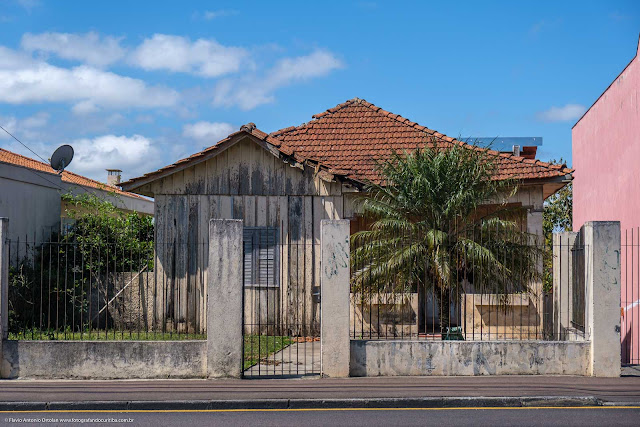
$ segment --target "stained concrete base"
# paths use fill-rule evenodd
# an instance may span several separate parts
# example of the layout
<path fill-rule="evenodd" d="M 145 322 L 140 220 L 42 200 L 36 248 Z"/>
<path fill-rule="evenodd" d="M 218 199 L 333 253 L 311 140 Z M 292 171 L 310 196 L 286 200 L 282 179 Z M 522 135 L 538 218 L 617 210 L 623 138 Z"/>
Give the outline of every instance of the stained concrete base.
<path fill-rule="evenodd" d="M 500 375 L 587 375 L 590 358 L 590 342 L 504 341 L 467 342 L 463 341 L 394 341 L 372 340 L 352 340 L 351 347 L 350 376 L 414 376 L 437 375 L 451 376 Z"/>
<path fill-rule="evenodd" d="M 206 376 L 206 341 L 28 341 L 4 341 L 4 356 L 0 361 L 0 378 L 93 379 L 122 379 L 197 378 Z"/>

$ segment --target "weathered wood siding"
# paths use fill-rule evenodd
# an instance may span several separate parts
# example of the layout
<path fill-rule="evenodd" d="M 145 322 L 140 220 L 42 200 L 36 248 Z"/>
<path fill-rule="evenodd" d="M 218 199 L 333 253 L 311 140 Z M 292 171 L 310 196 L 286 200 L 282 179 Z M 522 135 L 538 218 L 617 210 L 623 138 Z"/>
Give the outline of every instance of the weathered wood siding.
<path fill-rule="evenodd" d="M 353 218 L 356 212 L 354 201 L 356 194 L 343 191 L 342 183 L 323 181 L 311 167 L 295 167 L 285 162 L 249 136 L 219 152 L 216 156 L 143 186 L 141 192 L 155 195 L 155 210 L 157 253 L 155 273 L 158 301 L 156 305 L 160 313 L 165 313 L 170 320 L 163 326 L 173 328 L 204 330 L 208 253 L 208 227 L 210 219 L 242 219 L 246 227 L 265 226 L 279 229 L 279 287 L 253 287 L 245 289 L 245 311 L 248 315 L 247 322 L 261 326 L 246 330 L 250 333 L 263 332 L 274 325 L 285 327 L 292 334 L 307 335 L 315 333 L 319 327 L 319 309 L 311 296 L 319 288 L 319 252 L 320 220 Z M 527 230 L 541 235 L 542 185 L 523 186 L 511 201 L 533 209 L 527 216 Z M 255 316 L 258 306 L 261 314 L 259 318 Z"/>
<path fill-rule="evenodd" d="M 155 210 L 157 253 L 156 272 L 160 277 L 158 284 L 163 288 L 161 305 L 175 324 L 203 329 L 205 324 L 206 276 L 208 257 L 208 225 L 210 219 L 242 219 L 246 227 L 265 226 L 278 228 L 279 232 L 279 246 L 280 286 L 276 288 L 252 287 L 245 290 L 245 313 L 255 313 L 260 306 L 261 318 L 248 318 L 247 323 L 285 325 L 295 334 L 308 335 L 315 333 L 319 327 L 319 309 L 312 299 L 312 294 L 319 285 L 319 253 L 320 219 L 338 219 L 346 217 L 341 183 L 322 181 L 309 166 L 303 170 L 285 163 L 264 148 L 247 138 L 210 159 L 150 184 L 155 195 Z"/>

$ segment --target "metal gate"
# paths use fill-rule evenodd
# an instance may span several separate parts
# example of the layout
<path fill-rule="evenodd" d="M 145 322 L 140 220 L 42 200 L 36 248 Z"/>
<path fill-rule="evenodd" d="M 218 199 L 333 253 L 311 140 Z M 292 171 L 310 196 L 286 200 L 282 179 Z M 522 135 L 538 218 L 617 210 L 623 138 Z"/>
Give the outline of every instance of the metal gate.
<path fill-rule="evenodd" d="M 243 233 L 243 378 L 258 377 L 307 376 L 320 374 L 320 327 L 319 272 L 320 257 L 319 242 L 314 237 L 290 232 L 289 224 L 278 227 L 245 227 Z"/>
<path fill-rule="evenodd" d="M 621 292 L 621 346 L 622 364 L 640 364 L 640 247 L 640 228 L 626 230 L 622 232 L 621 241 L 621 279 L 622 283 Z"/>

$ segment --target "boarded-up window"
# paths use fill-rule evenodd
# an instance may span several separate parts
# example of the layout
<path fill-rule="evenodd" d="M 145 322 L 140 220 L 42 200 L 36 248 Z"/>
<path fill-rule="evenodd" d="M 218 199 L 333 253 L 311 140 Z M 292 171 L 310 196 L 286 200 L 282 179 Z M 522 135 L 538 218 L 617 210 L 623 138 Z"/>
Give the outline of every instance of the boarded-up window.
<path fill-rule="evenodd" d="M 244 286 L 279 286 L 279 276 L 277 266 L 277 257 L 278 253 L 277 240 L 277 229 L 269 227 L 245 227 L 243 234 L 244 258 Z"/>

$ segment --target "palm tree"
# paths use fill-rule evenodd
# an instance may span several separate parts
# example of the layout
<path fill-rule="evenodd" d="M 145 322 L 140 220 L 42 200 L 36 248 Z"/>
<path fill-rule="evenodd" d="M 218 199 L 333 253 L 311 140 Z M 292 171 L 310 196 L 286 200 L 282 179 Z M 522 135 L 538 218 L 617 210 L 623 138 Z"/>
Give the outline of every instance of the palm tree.
<path fill-rule="evenodd" d="M 390 294 L 399 295 L 417 291 L 420 304 L 418 322 L 420 330 L 426 330 L 426 317 L 423 310 L 428 290 L 432 291 L 438 303 L 441 331 L 443 338 L 449 324 L 450 303 L 458 304 L 464 292 L 499 294 L 503 302 L 509 293 L 530 291 L 529 284 L 540 275 L 539 261 L 541 252 L 535 244 L 533 236 L 521 230 L 522 208 L 513 209 L 505 201 L 517 191 L 517 181 L 497 179 L 496 156 L 481 148 L 466 146 L 454 146 L 446 149 L 425 148 L 401 155 L 394 151 L 388 160 L 378 165 L 380 182 L 367 182 L 364 195 L 359 201 L 362 213 L 371 223 L 367 230 L 352 235 L 352 290 L 363 301 L 371 295 Z"/>

